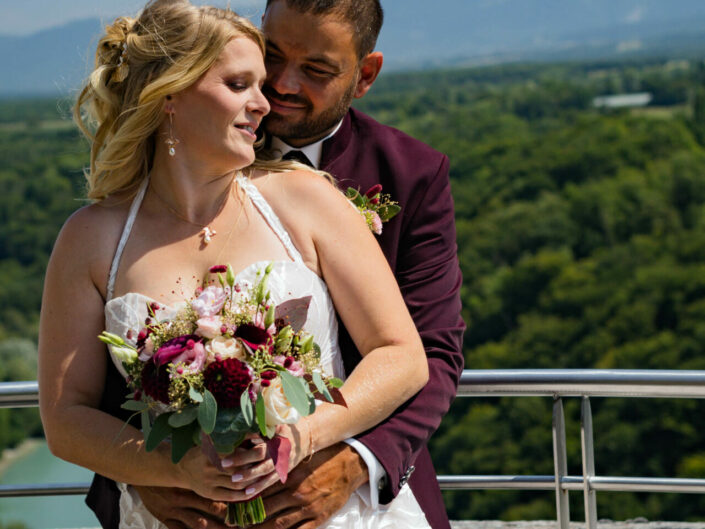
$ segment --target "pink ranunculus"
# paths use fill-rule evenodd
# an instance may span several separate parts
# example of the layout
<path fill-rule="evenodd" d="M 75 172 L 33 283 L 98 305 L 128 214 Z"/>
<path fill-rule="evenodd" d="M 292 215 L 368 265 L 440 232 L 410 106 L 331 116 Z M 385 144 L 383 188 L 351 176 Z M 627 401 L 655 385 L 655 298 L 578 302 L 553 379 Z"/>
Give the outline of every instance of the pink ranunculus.
<path fill-rule="evenodd" d="M 302 377 L 305 373 L 304 369 L 301 363 L 297 361 L 292 357 L 281 355 L 277 355 L 272 358 L 275 364 L 280 365 L 284 367 L 293 375 L 297 377 Z"/>
<path fill-rule="evenodd" d="M 221 329 L 223 326 L 223 320 L 218 316 L 207 316 L 199 318 L 196 322 L 197 327 L 195 334 L 209 339 L 213 339 L 217 336 L 221 335 Z"/>
<path fill-rule="evenodd" d="M 229 294 L 228 290 L 215 286 L 208 286 L 191 304 L 193 309 L 201 318 L 216 315 L 222 308 Z"/>
<path fill-rule="evenodd" d="M 203 369 L 207 355 L 205 348 L 202 342 L 194 342 L 192 347 L 188 347 L 178 356 L 172 359 L 171 363 L 175 365 L 182 365 L 183 369 L 178 371 L 180 375 L 184 369 L 192 373 L 197 373 Z"/>
<path fill-rule="evenodd" d="M 183 335 L 167 341 L 153 354 L 152 359 L 155 365 L 160 366 L 170 363 L 176 364 L 184 353 L 193 349 L 196 343 L 200 342 L 201 338 L 195 335 Z"/>
<path fill-rule="evenodd" d="M 368 224 L 373 232 L 379 236 L 382 232 L 382 221 L 377 212 L 372 210 L 366 210 L 366 217 L 368 220 Z"/>
<path fill-rule="evenodd" d="M 147 337 L 144 342 L 142 349 L 140 351 L 139 360 L 144 363 L 149 360 L 152 356 L 154 352 L 154 344 L 151 337 Z"/>

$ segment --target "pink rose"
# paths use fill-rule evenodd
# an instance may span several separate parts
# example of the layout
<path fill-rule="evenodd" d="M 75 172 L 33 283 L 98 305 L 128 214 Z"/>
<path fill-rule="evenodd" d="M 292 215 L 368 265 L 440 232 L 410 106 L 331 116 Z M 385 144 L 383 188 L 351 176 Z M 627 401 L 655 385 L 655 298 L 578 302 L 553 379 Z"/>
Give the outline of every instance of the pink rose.
<path fill-rule="evenodd" d="M 213 339 L 217 336 L 221 335 L 221 328 L 224 326 L 221 318 L 217 316 L 205 316 L 200 318 L 196 322 L 197 327 L 195 334 L 209 339 Z"/>
<path fill-rule="evenodd" d="M 229 292 L 221 287 L 209 286 L 191 303 L 193 310 L 197 312 L 199 317 L 214 316 L 221 310 L 229 294 Z"/>

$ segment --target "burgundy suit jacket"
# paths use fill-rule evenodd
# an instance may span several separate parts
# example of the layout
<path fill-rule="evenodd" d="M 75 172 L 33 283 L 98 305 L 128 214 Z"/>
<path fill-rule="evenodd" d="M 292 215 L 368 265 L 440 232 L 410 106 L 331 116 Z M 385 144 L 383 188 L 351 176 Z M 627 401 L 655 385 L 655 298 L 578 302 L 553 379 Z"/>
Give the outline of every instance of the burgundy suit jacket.
<path fill-rule="evenodd" d="M 459 378 L 463 368 L 462 339 L 464 329 L 459 293 L 462 280 L 457 259 L 453 205 L 450 190 L 447 157 L 397 130 L 380 124 L 361 112 L 351 109 L 334 137 L 324 143 L 320 167 L 338 179 L 341 188 L 354 187 L 363 192 L 377 183 L 402 207 L 401 213 L 385 225 L 379 242 L 397 279 L 404 298 L 423 341 L 429 362 L 429 381 L 425 388 L 381 424 L 356 437 L 372 451 L 384 467 L 389 478 L 387 485 L 380 493 L 380 501 L 385 504 L 395 497 L 402 485 L 408 481 L 433 529 L 449 529 L 449 523 L 426 444 L 430 436 L 437 428 L 455 396 Z M 119 524 L 118 491 L 115 482 L 96 474 L 86 500 L 105 529 L 117 529 Z M 127 391 L 124 380 L 109 361 L 101 410 L 125 419 L 128 413 L 119 408 Z M 346 329 L 340 324 L 340 344 L 346 369 L 349 373 L 361 358 Z"/>
<path fill-rule="evenodd" d="M 373 452 L 385 469 L 389 479 L 386 487 L 380 493 L 380 502 L 388 503 L 407 480 L 433 529 L 450 528 L 426 443 L 455 398 L 460 375 L 463 368 L 462 339 L 465 326 L 461 316 L 460 290 L 462 279 L 458 263 L 453 203 L 450 190 L 448 158 L 421 142 L 393 128 L 382 125 L 361 112 L 351 108 L 337 133 L 324 143 L 320 168 L 333 174 L 341 188 L 354 187 L 363 192 L 378 183 L 402 208 L 400 214 L 385 224 L 378 240 L 399 284 L 402 294 L 424 344 L 429 364 L 429 380 L 425 388 L 381 424 L 356 437 Z M 351 371 L 361 358 L 345 328 L 341 324 L 339 340 L 347 372 Z"/>

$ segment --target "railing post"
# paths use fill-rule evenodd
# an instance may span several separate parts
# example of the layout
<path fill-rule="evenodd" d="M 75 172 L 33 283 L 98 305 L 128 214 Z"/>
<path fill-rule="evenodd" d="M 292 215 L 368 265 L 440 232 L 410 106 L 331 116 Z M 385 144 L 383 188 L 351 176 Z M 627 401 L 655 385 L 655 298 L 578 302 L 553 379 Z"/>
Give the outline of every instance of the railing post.
<path fill-rule="evenodd" d="M 585 518 L 587 529 L 597 529 L 596 493 L 592 486 L 591 481 L 595 474 L 593 431 L 591 407 L 589 397 L 583 395 L 581 405 L 581 439 L 584 494 Z"/>
<path fill-rule="evenodd" d="M 558 396 L 554 396 L 552 428 L 553 438 L 554 465 L 555 485 L 557 515 L 558 529 L 569 529 L 569 523 L 570 519 L 568 490 L 563 488 L 562 480 L 567 474 L 567 461 L 566 444 L 565 421 L 562 399 Z"/>

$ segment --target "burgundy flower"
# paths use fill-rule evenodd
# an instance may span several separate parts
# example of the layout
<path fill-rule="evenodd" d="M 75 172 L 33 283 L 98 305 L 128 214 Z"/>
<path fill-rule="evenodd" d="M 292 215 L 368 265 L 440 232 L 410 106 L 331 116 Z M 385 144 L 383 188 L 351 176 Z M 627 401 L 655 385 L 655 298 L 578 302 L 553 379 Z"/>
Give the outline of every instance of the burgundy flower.
<path fill-rule="evenodd" d="M 240 339 L 253 350 L 257 350 L 261 346 L 265 346 L 271 348 L 273 342 L 270 334 L 266 330 L 251 324 L 244 324 L 237 327 L 235 331 L 234 336 Z"/>
<path fill-rule="evenodd" d="M 382 186 L 383 185 L 377 184 L 373 186 L 364 194 L 369 198 L 371 198 L 382 191 Z"/>
<path fill-rule="evenodd" d="M 216 266 L 212 266 L 209 270 L 210 273 L 223 273 L 227 272 L 227 266 L 225 265 L 214 265 Z"/>
<path fill-rule="evenodd" d="M 144 393 L 154 399 L 169 404 L 169 398 L 168 394 L 170 379 L 166 366 L 157 366 L 152 362 L 146 362 L 142 370 L 141 377 L 141 382 Z"/>
<path fill-rule="evenodd" d="M 248 387 L 251 381 L 251 377 L 249 369 L 246 364 L 234 358 L 227 359 L 213 362 L 208 366 L 204 372 L 204 385 L 214 396 L 219 407 L 228 408 L 238 408 L 240 405 L 240 399 L 242 394 Z"/>

